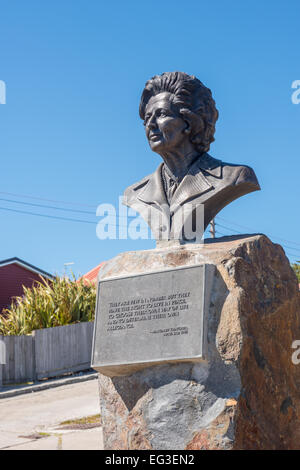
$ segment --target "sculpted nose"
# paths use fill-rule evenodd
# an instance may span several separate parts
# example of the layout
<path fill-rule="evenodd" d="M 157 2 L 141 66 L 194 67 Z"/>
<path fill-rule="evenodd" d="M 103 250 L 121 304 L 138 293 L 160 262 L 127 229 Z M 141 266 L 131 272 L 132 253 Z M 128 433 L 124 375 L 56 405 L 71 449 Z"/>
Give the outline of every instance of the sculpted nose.
<path fill-rule="evenodd" d="M 154 116 L 150 117 L 147 123 L 147 127 L 150 129 L 155 129 L 157 127 L 156 120 L 155 116 L 153 115 Z"/>

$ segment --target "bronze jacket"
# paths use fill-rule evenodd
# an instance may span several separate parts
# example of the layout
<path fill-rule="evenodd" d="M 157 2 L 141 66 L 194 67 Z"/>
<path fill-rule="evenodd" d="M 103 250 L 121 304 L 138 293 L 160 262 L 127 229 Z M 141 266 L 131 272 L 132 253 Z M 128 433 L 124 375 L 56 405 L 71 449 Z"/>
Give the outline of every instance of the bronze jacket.
<path fill-rule="evenodd" d="M 260 189 L 255 173 L 250 167 L 226 163 L 212 157 L 207 153 L 200 156 L 193 164 L 182 180 L 174 194 L 170 205 L 168 204 L 165 193 L 161 173 L 163 162 L 155 172 L 127 188 L 124 193 L 123 203 L 140 213 L 150 227 L 155 238 L 162 239 L 184 238 L 184 227 L 190 223 L 199 236 L 205 230 L 209 223 L 221 209 L 234 200 L 246 194 Z M 203 223 L 194 220 L 197 213 Z"/>

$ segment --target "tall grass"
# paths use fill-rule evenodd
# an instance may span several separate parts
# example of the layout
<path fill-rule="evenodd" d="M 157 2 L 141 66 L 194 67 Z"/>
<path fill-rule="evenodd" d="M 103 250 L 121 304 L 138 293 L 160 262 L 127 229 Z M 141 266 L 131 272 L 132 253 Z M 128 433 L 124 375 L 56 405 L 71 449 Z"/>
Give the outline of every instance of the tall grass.
<path fill-rule="evenodd" d="M 30 334 L 33 330 L 58 326 L 87 321 L 92 321 L 94 317 L 96 294 L 96 289 L 94 285 L 85 283 L 81 280 L 76 281 L 74 274 L 72 279 L 56 277 L 50 281 L 41 277 L 41 281 L 36 283 L 30 288 L 23 287 L 23 296 L 14 298 L 10 308 L 4 309 L 3 314 L 0 318 L 0 335 L 22 335 Z"/>

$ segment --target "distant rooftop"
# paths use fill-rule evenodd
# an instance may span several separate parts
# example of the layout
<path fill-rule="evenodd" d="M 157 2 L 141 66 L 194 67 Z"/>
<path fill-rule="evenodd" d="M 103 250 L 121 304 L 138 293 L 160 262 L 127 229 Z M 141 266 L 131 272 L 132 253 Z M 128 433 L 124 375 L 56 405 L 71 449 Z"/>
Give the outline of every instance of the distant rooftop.
<path fill-rule="evenodd" d="M 16 264 L 36 273 L 48 278 L 53 279 L 54 277 L 53 275 L 29 263 L 17 257 L 12 257 L 14 258 L 11 258 L 0 261 L 0 267 L 12 264 Z"/>
<path fill-rule="evenodd" d="M 99 270 L 105 263 L 106 262 L 101 262 L 101 263 L 85 274 L 78 279 L 81 280 L 85 280 L 94 284 L 96 284 Z"/>

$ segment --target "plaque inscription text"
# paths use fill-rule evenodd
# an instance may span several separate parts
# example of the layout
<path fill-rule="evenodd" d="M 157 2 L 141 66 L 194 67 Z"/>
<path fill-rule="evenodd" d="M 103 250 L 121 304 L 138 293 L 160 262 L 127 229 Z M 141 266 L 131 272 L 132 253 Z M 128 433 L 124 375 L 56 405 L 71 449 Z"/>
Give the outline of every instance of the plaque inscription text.
<path fill-rule="evenodd" d="M 136 370 L 142 366 L 159 363 L 187 360 L 199 361 L 204 359 L 205 327 L 205 296 L 210 295 L 205 290 L 205 281 L 208 273 L 211 279 L 210 265 L 199 265 L 119 278 L 99 280 L 92 359 L 92 367 L 108 375 L 122 375 L 122 371 Z"/>

